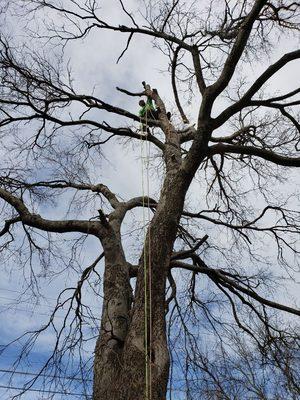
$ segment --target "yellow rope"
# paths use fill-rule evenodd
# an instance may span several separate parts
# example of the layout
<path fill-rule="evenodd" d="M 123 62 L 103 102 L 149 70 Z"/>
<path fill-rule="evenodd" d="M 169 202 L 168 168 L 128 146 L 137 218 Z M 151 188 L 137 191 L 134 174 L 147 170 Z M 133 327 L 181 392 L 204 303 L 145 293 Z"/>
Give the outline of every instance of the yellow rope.
<path fill-rule="evenodd" d="M 149 369 L 148 362 L 148 318 L 147 305 L 148 301 L 147 290 L 147 273 L 148 275 L 147 266 L 147 255 L 145 250 L 146 230 L 145 204 L 145 196 L 144 173 L 145 160 L 144 151 L 144 125 L 141 121 L 141 127 L 140 125 L 141 133 L 141 162 L 142 172 L 142 192 L 143 226 L 143 232 L 144 254 L 144 258 L 143 262 L 144 266 L 144 320 L 145 330 L 144 335 L 145 357 L 145 400 L 149 400 L 149 377 L 148 373 Z M 146 126 L 146 134 L 147 132 L 147 124 Z"/>
<path fill-rule="evenodd" d="M 152 279 L 151 272 L 151 247 L 150 240 L 151 242 L 150 229 L 150 202 L 149 198 L 150 186 L 149 172 L 150 150 L 150 143 L 147 138 L 148 131 L 147 116 L 146 112 L 146 123 L 140 125 L 141 133 L 141 152 L 142 174 L 142 195 L 143 217 L 143 231 L 144 253 L 144 306 L 145 342 L 145 400 L 151 400 L 152 396 L 152 392 L 151 383 L 152 379 L 151 368 L 151 360 L 149 354 L 151 357 L 152 327 L 152 294 L 151 283 Z M 146 245 L 146 225 L 145 206 L 146 206 L 145 197 L 144 170 L 146 166 L 147 200 L 147 225 L 149 226 L 148 239 L 148 248 Z M 144 141 L 146 141 L 146 157 L 144 154 Z M 149 330 L 149 341 L 150 345 L 148 348 L 148 328 Z M 149 286 L 149 300 L 147 291 Z M 144 135 L 143 128 L 144 126 L 146 130 Z M 148 315 L 148 301 L 149 303 L 149 315 Z M 149 318 L 149 327 L 148 324 L 148 316 Z M 148 253 L 148 260 L 147 257 L 147 251 Z"/>
<path fill-rule="evenodd" d="M 149 225 L 148 232 L 148 273 L 149 295 L 149 323 L 150 327 L 149 332 L 149 371 L 150 391 L 149 389 L 150 400 L 152 399 L 152 384 L 151 386 L 152 378 L 151 358 L 152 354 L 152 279 L 151 256 L 151 238 L 150 215 L 150 183 L 149 174 L 150 152 L 150 143 L 147 139 L 146 146 L 148 145 L 147 160 L 147 205 L 148 227 Z"/>

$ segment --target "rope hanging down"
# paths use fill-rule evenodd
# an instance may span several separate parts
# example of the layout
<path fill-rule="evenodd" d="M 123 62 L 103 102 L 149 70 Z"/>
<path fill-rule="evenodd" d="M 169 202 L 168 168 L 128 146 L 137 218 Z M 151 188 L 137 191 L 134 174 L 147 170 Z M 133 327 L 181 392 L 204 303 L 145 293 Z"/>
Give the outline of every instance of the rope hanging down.
<path fill-rule="evenodd" d="M 150 143 L 147 137 L 148 133 L 147 112 L 145 118 L 145 125 L 141 122 L 140 126 L 141 134 L 141 150 L 142 184 L 142 192 L 143 226 L 144 260 L 143 258 L 144 270 L 144 328 L 145 364 L 145 400 L 152 400 L 152 389 L 151 384 L 152 380 L 151 367 L 151 359 L 152 327 L 152 293 L 151 284 L 152 280 L 151 271 L 151 242 L 150 219 L 150 202 L 149 198 L 150 186 L 149 172 L 150 150 Z M 145 188 L 145 182 L 144 175 L 146 171 L 146 191 Z M 147 227 L 149 227 L 148 234 L 148 238 L 147 235 Z M 147 216 L 145 209 L 147 206 Z M 146 199 L 145 196 L 145 190 L 146 192 Z"/>

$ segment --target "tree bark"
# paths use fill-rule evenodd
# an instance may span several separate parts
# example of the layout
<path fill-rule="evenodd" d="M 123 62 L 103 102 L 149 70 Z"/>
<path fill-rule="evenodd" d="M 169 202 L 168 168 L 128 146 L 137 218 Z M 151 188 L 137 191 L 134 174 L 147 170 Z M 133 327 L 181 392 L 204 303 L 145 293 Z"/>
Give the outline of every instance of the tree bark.
<path fill-rule="evenodd" d="M 156 211 L 147 232 L 143 253 L 140 259 L 134 298 L 131 310 L 126 300 L 128 296 L 129 272 L 121 246 L 121 242 L 119 238 L 119 247 L 111 245 L 107 246 L 112 252 L 112 259 L 106 261 L 106 269 L 104 279 L 104 301 L 101 333 L 96 347 L 95 366 L 94 400 L 162 400 L 166 399 L 169 370 L 169 354 L 166 333 L 166 324 L 165 291 L 171 256 L 183 207 L 186 194 L 195 171 L 204 153 L 203 140 L 197 148 L 197 161 L 193 160 L 190 166 L 182 163 L 178 142 L 178 135 L 172 133 L 168 134 L 169 142 L 165 153 L 167 170 Z M 116 340 L 107 330 L 106 326 L 111 327 L 112 323 L 108 316 L 113 312 L 116 320 L 127 318 L 128 324 L 120 335 L 121 340 Z M 144 259 L 149 260 L 150 256 L 151 281 L 147 288 L 147 336 L 145 330 L 145 290 Z M 145 337 L 147 337 L 149 369 L 150 386 L 147 385 L 146 372 L 146 354 Z M 116 250 L 122 252 L 121 262 L 116 254 Z M 104 249 L 106 258 L 108 258 L 108 250 Z M 110 305 L 114 305 L 113 311 L 109 311 Z"/>
<path fill-rule="evenodd" d="M 130 285 L 129 270 L 121 244 L 119 237 L 109 227 L 107 236 L 102 240 L 102 244 L 105 254 L 105 267 L 103 287 L 104 296 L 103 301 L 100 333 L 96 344 L 94 364 L 94 376 L 93 399 L 96 400 L 113 399 L 120 373 L 122 364 L 122 353 L 126 336 L 128 331 L 129 321 L 129 316 L 132 299 L 132 290 Z"/>
<path fill-rule="evenodd" d="M 162 400 L 166 398 L 169 369 L 169 354 L 166 334 L 165 309 L 165 291 L 167 274 L 169 269 L 170 259 L 184 202 L 185 192 L 182 177 L 179 178 L 179 174 L 174 175 L 170 174 L 165 180 L 157 210 L 148 230 L 144 250 L 147 260 L 149 256 L 149 249 L 148 244 L 150 240 L 151 292 L 147 289 L 147 298 L 151 298 L 151 308 L 147 303 L 148 319 L 147 324 L 149 329 L 147 333 L 148 339 L 150 370 L 150 386 L 147 391 L 145 361 L 145 297 L 144 274 L 144 253 L 140 260 L 131 322 L 122 355 L 122 366 L 118 384 L 119 388 L 113 400 Z"/>

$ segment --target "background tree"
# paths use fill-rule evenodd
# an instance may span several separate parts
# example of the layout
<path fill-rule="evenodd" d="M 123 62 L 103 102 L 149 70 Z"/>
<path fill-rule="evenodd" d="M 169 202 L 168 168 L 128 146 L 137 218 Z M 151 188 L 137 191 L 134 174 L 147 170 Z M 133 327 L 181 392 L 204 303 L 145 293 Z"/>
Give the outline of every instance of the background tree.
<path fill-rule="evenodd" d="M 52 330 L 56 337 L 53 351 L 38 375 L 23 388 L 28 389 L 44 374 L 70 367 L 75 377 L 82 372 L 89 362 L 83 354 L 85 345 L 94 339 L 98 323 L 90 308 L 86 288 L 103 297 L 100 328 L 94 355 L 93 399 L 165 399 L 170 377 L 171 391 L 184 390 L 186 398 L 278 398 L 283 392 L 294 398 L 299 394 L 299 382 L 295 367 L 299 346 L 294 321 L 300 312 L 291 299 L 283 300 L 279 293 L 280 284 L 293 280 L 298 270 L 299 212 L 295 206 L 297 183 L 293 168 L 300 167 L 298 110 L 300 86 L 289 90 L 279 87 L 269 93 L 268 84 L 287 66 L 300 58 L 295 37 L 299 31 L 299 6 L 296 2 L 280 0 L 198 2 L 164 1 L 125 4 L 121 0 L 110 6 L 96 1 L 25 0 L 9 2 L 1 42 L 0 68 L 1 72 L 0 98 L 2 155 L 0 185 L 2 229 L 1 262 L 13 262 L 23 266 L 28 288 L 37 296 L 42 280 L 70 270 L 79 275 L 77 284 L 63 289 L 47 324 L 37 331 L 25 333 L 19 340 L 24 345 L 18 363 L 25 357 L 43 332 Z M 134 98 L 149 96 L 160 110 L 158 120 L 144 118 L 108 100 L 96 88 L 92 94 L 79 91 L 66 58 L 69 46 L 92 35 L 98 42 L 109 32 L 112 43 L 125 37 L 127 42 L 117 61 L 126 64 L 124 58 L 141 37 L 152 40 L 154 55 L 158 50 L 165 55 L 175 105 L 170 122 L 167 115 L 169 105 L 150 79 L 143 86 L 117 88 L 120 96 Z M 136 197 L 128 198 L 99 181 L 99 160 L 108 157 L 110 146 L 134 143 L 135 155 L 140 142 L 146 146 L 151 167 L 161 182 L 146 196 L 137 184 Z M 87 267 L 79 265 L 78 254 L 87 243 L 99 249 L 97 258 Z M 8 23 L 25 20 L 28 43 L 10 37 Z M 270 388 L 265 378 L 273 370 L 286 381 L 284 388 Z M 136 252 L 129 254 L 123 224 L 138 238 Z M 147 231 L 143 239 L 143 224 L 136 222 L 140 208 L 147 209 Z M 75 370 L 70 361 L 75 351 L 79 354 L 79 369 Z M 205 332 L 212 332 L 219 345 L 204 341 Z M 277 56 L 279 38 L 289 51 Z M 140 122 L 150 126 L 146 137 L 140 134 Z M 55 316 L 65 306 L 67 310 L 60 324 Z M 67 214 L 60 218 L 59 200 Z M 283 348 L 294 349 L 282 358 Z M 262 369 L 262 361 L 271 363 L 269 368 Z M 97 268 L 104 259 L 104 273 Z M 241 359 L 248 363 L 248 370 L 241 366 Z M 294 287 L 287 283 L 287 291 Z M 180 375 L 184 383 L 179 387 Z"/>

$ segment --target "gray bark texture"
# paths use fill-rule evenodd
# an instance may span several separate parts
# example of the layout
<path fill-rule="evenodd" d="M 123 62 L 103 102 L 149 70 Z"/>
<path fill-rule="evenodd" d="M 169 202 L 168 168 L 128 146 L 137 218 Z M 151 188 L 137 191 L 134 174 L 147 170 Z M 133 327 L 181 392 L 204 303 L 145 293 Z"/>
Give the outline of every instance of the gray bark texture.
<path fill-rule="evenodd" d="M 165 291 L 171 256 L 180 218 L 183 208 L 185 195 L 191 180 L 190 175 L 185 172 L 182 165 L 178 160 L 178 153 L 177 146 L 170 145 L 166 153 L 168 168 L 155 214 L 148 229 L 143 253 L 140 259 L 133 303 L 131 299 L 129 273 L 121 246 L 120 237 L 117 235 L 108 240 L 107 236 L 102 242 L 106 256 L 106 262 L 104 280 L 104 300 L 101 330 L 95 353 L 94 400 L 103 400 L 109 398 L 116 400 L 143 400 L 149 398 L 153 400 L 162 400 L 166 398 L 170 362 L 166 335 L 165 308 Z M 151 304 L 147 303 L 148 347 L 152 350 L 149 355 L 151 387 L 147 392 L 145 360 L 145 296 L 144 273 L 144 259 L 149 260 L 150 255 L 151 281 L 147 288 L 147 298 L 151 298 Z M 170 132 L 170 143 L 177 143 L 176 132 Z"/>

